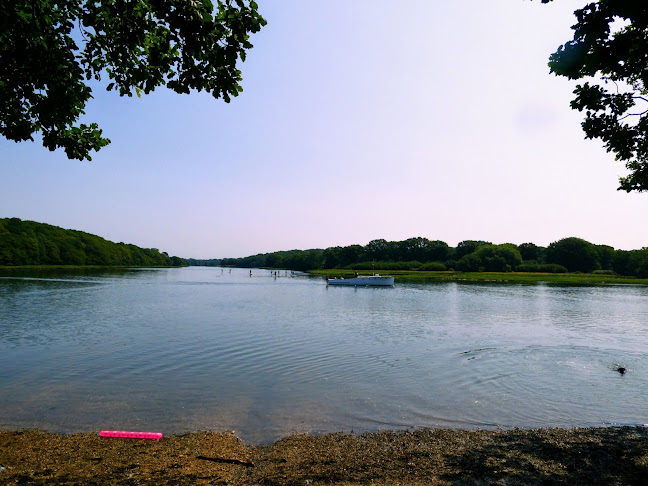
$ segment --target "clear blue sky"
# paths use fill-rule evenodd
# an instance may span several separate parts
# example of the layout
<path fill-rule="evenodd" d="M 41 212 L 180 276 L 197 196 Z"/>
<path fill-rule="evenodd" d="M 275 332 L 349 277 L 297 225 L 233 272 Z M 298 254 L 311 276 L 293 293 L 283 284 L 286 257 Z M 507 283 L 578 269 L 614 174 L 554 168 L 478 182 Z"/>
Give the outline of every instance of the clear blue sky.
<path fill-rule="evenodd" d="M 258 3 L 269 24 L 251 40 L 255 46 L 242 65 L 244 92 L 228 105 L 203 93 L 180 96 L 161 88 L 152 95 L 129 99 L 97 89 L 85 120 L 98 122 L 112 143 L 87 162 L 67 160 L 63 152 L 49 152 L 38 143 L 16 143 L 0 139 L 0 217 L 17 217 L 90 232 L 114 241 L 158 248 L 176 256 L 203 258 L 236 257 L 273 251 L 368 243 L 372 239 L 400 240 L 416 236 L 442 240 L 453 246 L 466 239 L 546 245 L 569 235 L 626 250 L 648 246 L 648 195 L 616 191 L 624 167 L 596 141 L 584 140 L 580 114 L 568 108 L 574 83 L 548 74 L 547 56 L 572 36 L 573 10 L 585 1 L 561 0 L 547 5 L 526 0 L 457 0 L 453 2 L 364 0 L 263 0 Z"/>

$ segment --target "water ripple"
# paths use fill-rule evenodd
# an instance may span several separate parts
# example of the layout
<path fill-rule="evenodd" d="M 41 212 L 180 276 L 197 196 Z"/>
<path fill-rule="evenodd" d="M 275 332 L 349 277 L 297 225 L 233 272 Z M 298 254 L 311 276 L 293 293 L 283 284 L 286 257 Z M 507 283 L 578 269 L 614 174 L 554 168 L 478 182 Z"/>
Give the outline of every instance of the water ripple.
<path fill-rule="evenodd" d="M 321 279 L 303 277 L 275 279 L 262 270 L 249 271 L 189 268 L 58 278 L 0 279 L 0 423 L 10 427 L 37 426 L 62 431 L 93 430 L 105 424 L 151 427 L 173 433 L 201 428 L 232 429 L 259 442 L 295 431 L 365 430 L 425 426 L 456 427 L 601 425 L 605 423 L 647 423 L 644 391 L 648 385 L 648 335 L 645 331 L 648 289 L 643 287 L 574 287 L 465 284 L 401 284 L 389 289 L 326 288 Z M 621 364 L 629 371 L 622 375 L 616 370 Z"/>

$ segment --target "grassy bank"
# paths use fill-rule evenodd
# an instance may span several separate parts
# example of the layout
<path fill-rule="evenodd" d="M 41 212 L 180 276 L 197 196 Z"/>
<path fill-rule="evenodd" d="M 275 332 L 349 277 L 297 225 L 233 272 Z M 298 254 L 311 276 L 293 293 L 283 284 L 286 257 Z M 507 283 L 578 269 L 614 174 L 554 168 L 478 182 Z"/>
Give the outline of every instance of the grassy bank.
<path fill-rule="evenodd" d="M 493 272 L 469 272 L 465 273 L 452 271 L 424 271 L 391 270 L 387 271 L 380 271 L 381 274 L 396 276 L 396 281 L 407 282 L 463 281 L 488 282 L 504 282 L 533 283 L 546 282 L 570 285 L 605 284 L 648 284 L 648 279 L 643 279 L 613 275 L 570 273 L 561 274 L 512 272 L 501 273 Z M 353 270 L 327 269 L 323 270 L 310 270 L 311 275 L 329 275 L 333 277 L 351 277 L 355 274 Z M 367 275 L 372 273 L 367 271 L 362 271 L 358 273 Z"/>
<path fill-rule="evenodd" d="M 504 485 L 644 485 L 648 477 L 648 436 L 645 427 L 550 429 L 497 431 L 477 431 L 436 429 L 396 432 L 381 432 L 358 435 L 340 433 L 321 436 L 298 435 L 285 438 L 266 446 L 256 447 L 242 443 L 235 435 L 206 432 L 166 437 L 158 441 L 101 438 L 96 434 L 56 435 L 40 431 L 0 432 L 0 484 L 61 485 L 188 485 L 217 484 L 293 486 L 300 485 Z"/>

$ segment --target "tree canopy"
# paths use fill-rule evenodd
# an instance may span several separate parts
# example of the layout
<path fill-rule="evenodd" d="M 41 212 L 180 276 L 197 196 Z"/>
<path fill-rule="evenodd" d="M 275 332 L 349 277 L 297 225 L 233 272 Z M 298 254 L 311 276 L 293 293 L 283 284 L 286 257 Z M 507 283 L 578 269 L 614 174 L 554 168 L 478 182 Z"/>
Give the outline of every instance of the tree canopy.
<path fill-rule="evenodd" d="M 562 265 L 571 271 L 590 272 L 600 269 L 599 256 L 594 245 L 591 243 L 582 239 L 574 237 L 567 237 L 550 244 L 546 250 L 546 262 Z"/>
<path fill-rule="evenodd" d="M 151 92 L 162 85 L 178 93 L 204 90 L 228 102 L 241 91 L 241 72 L 237 67 L 238 60 L 245 61 L 246 49 L 253 47 L 248 38 L 266 23 L 253 0 L 217 0 L 216 6 L 208 0 L 1 0 L 0 5 L 0 134 L 13 141 L 34 140 L 34 134 L 41 132 L 43 145 L 51 150 L 63 148 L 69 159 L 91 160 L 90 152 L 98 150 L 110 143 L 96 123 L 79 123 L 92 94 L 89 81 L 108 78 L 107 90 L 117 90 L 122 97 Z"/>
<path fill-rule="evenodd" d="M 549 66 L 552 73 L 574 80 L 585 79 L 584 84 L 578 84 L 574 91 L 575 97 L 570 104 L 572 108 L 586 113 L 582 126 L 587 138 L 602 140 L 608 152 L 615 153 L 616 159 L 624 162 L 630 174 L 620 178 L 620 191 L 648 191 L 648 2 L 637 0 L 597 0 L 574 12 L 578 22 L 573 27 L 574 37 L 550 56 Z M 543 4 L 553 0 L 542 0 Z"/>
<path fill-rule="evenodd" d="M 334 269 L 390 271 L 395 270 L 421 271 L 504 272 L 563 273 L 568 272 L 599 272 L 644 278 L 648 277 L 648 248 L 628 251 L 615 249 L 606 245 L 596 245 L 576 237 L 564 238 L 552 243 L 546 248 L 529 242 L 518 245 L 509 243 L 497 244 L 479 240 L 467 240 L 459 242 L 454 248 L 441 241 L 418 237 L 400 241 L 372 240 L 365 246 L 356 244 L 343 247 L 337 246 L 324 249 L 294 250 L 252 255 L 247 257 L 205 261 L 186 259 L 187 264 L 213 266 L 217 265 L 250 268 L 264 267 L 300 270 Z"/>
<path fill-rule="evenodd" d="M 98 236 L 75 230 L 68 230 L 47 224 L 30 221 L 24 221 L 18 218 L 0 219 L 0 266 L 31 265 L 87 265 L 110 266 L 184 266 L 184 260 L 176 256 L 171 256 L 156 249 L 144 249 L 131 244 L 110 242 Z"/>
<path fill-rule="evenodd" d="M 648 248 L 628 251 L 615 249 L 606 245 L 596 245 L 576 237 L 564 238 L 552 243 L 546 248 L 529 243 L 516 245 L 509 243 L 497 244 L 476 240 L 461 241 L 454 248 L 441 241 L 418 237 L 400 241 L 373 240 L 365 246 L 359 245 L 339 246 L 320 249 L 281 251 L 238 258 L 229 258 L 204 260 L 171 256 L 156 249 L 144 249 L 131 244 L 110 242 L 98 236 L 75 230 L 67 230 L 47 224 L 13 218 L 0 219 L 0 266 L 34 265 L 157 266 L 201 265 L 206 266 L 233 266 L 247 268 L 265 267 L 298 270 L 334 269 L 357 270 L 401 270 L 434 271 L 456 270 L 462 272 L 532 272 L 536 273 L 599 272 L 644 278 L 648 278 Z"/>

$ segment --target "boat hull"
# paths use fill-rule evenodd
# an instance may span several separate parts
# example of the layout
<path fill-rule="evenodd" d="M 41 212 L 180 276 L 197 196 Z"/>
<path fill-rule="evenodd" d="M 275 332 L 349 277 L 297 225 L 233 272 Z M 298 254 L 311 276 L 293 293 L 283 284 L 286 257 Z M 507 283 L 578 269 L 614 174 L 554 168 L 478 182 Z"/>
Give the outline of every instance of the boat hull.
<path fill-rule="evenodd" d="M 327 285 L 354 286 L 394 286 L 394 276 L 358 276 L 360 277 L 348 278 L 327 279 Z"/>

